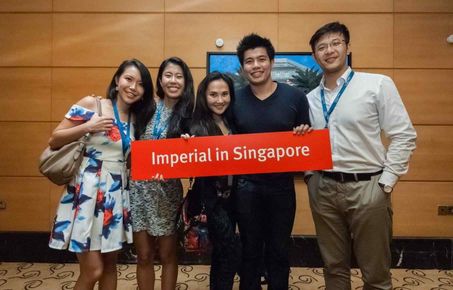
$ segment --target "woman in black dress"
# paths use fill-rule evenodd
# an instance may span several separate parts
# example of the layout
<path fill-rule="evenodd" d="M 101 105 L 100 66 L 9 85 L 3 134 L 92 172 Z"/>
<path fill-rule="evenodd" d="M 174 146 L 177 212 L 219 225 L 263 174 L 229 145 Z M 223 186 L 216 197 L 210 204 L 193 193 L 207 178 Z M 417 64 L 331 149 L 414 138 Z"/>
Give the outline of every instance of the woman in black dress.
<path fill-rule="evenodd" d="M 212 246 L 210 277 L 210 289 L 218 290 L 222 289 L 231 290 L 239 259 L 239 243 L 236 242 L 235 223 L 232 212 L 232 197 L 231 190 L 233 182 L 233 176 L 213 176 L 196 178 L 191 193 L 188 197 L 189 213 L 199 214 L 203 207 L 207 218 L 209 236 Z M 234 100 L 234 90 L 233 81 L 225 74 L 215 72 L 207 75 L 201 82 L 198 87 L 195 109 L 193 113 L 190 129 L 191 136 L 205 136 L 228 135 L 232 133 L 232 129 L 227 117 L 230 113 L 231 104 Z"/>

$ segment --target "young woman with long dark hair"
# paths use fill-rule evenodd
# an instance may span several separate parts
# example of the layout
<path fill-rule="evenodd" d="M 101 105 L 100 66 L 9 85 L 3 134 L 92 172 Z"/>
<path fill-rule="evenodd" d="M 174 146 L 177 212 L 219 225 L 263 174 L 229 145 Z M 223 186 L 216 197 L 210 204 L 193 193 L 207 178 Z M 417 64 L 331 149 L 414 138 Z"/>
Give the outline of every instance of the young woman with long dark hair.
<path fill-rule="evenodd" d="M 56 149 L 87 135 L 86 149 L 80 169 L 71 182 L 66 186 L 59 204 L 52 231 L 49 246 L 56 249 L 67 249 L 76 253 L 80 266 L 80 274 L 75 285 L 74 290 L 91 290 L 98 281 L 100 290 L 116 290 L 117 282 L 117 273 L 116 264 L 118 252 L 122 249 L 124 242 L 132 243 L 132 231 L 127 184 L 128 172 L 126 166 L 130 143 L 134 138 L 134 129 L 139 135 L 151 118 L 155 105 L 153 97 L 153 87 L 151 77 L 145 65 L 137 59 L 123 61 L 113 76 L 107 91 L 107 98 L 101 100 L 102 117 L 98 110 L 96 97 L 90 96 L 84 97 L 71 107 L 65 117 L 53 132 L 49 142 L 51 148 Z"/>
<path fill-rule="evenodd" d="M 155 280 L 154 269 L 154 262 L 157 250 L 162 267 L 161 290 L 175 290 L 178 270 L 177 253 L 176 218 L 183 194 L 181 179 L 155 179 L 145 181 L 135 181 L 131 183 L 131 204 L 135 247 L 137 251 L 137 279 L 140 290 L 154 289 Z M 193 81 L 191 73 L 185 62 L 175 56 L 163 61 L 159 68 L 157 80 L 157 95 L 159 99 L 156 106 L 156 110 L 152 118 L 141 135 L 140 140 L 153 140 L 178 137 L 182 134 L 188 132 L 188 124 L 193 108 L 194 96 Z"/>
<path fill-rule="evenodd" d="M 232 290 L 234 277 L 237 270 L 239 259 L 239 244 L 236 239 L 233 212 L 232 192 L 233 176 L 213 176 L 211 177 L 196 177 L 188 201 L 188 211 L 194 215 L 199 214 L 203 208 L 207 218 L 209 237 L 213 247 L 212 250 L 210 276 L 210 290 Z M 219 136 L 232 134 L 232 128 L 229 119 L 231 105 L 234 100 L 234 90 L 233 81 L 225 74 L 214 72 L 207 75 L 200 83 L 198 89 L 195 108 L 192 117 L 190 132 L 192 136 Z"/>

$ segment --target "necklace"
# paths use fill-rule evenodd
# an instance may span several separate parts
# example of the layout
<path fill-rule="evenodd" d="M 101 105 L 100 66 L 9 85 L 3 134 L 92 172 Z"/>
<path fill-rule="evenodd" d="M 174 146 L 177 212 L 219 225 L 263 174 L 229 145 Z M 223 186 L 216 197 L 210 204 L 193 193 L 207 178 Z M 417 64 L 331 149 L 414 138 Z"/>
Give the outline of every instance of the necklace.
<path fill-rule="evenodd" d="M 130 138 L 130 123 L 131 111 L 129 111 L 128 115 L 127 128 L 124 128 L 121 119 L 120 119 L 118 110 L 116 102 L 112 100 L 112 102 L 115 118 L 120 132 L 122 144 L 123 153 L 124 157 L 130 146 L 131 139 Z"/>
<path fill-rule="evenodd" d="M 168 120 L 169 115 L 166 116 L 164 115 L 165 111 L 165 106 L 163 101 L 159 102 L 155 113 L 155 117 L 152 130 L 151 139 L 161 139 L 165 137 L 168 126 Z"/>

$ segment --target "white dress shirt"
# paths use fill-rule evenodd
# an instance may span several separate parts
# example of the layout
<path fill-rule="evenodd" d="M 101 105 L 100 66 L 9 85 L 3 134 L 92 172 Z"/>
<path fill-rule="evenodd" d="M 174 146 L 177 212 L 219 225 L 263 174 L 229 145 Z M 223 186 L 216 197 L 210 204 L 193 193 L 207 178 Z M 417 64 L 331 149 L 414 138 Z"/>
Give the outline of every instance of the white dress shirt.
<path fill-rule="evenodd" d="M 409 159 L 415 147 L 416 133 L 396 87 L 391 78 L 378 74 L 355 72 L 350 82 L 341 96 L 329 119 L 328 126 L 332 151 L 333 171 L 352 173 L 369 173 L 384 170 L 379 182 L 393 187 L 401 176 L 407 173 Z M 307 95 L 310 107 L 310 118 L 313 129 L 321 129 L 326 127 L 321 100 L 321 89 L 323 87 L 328 110 L 352 69 L 348 68 L 345 72 L 337 81 L 337 87 L 333 90 L 326 89 L 323 77 L 321 84 Z M 390 141 L 390 145 L 386 149 L 381 140 L 381 130 Z"/>

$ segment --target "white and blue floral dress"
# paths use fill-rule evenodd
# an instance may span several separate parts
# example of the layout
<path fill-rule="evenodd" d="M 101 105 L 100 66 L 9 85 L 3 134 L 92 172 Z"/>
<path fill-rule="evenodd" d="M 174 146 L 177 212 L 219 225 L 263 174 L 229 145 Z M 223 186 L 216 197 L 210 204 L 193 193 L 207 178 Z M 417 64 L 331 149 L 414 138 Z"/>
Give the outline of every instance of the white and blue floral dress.
<path fill-rule="evenodd" d="M 121 137 L 117 123 L 110 131 L 91 134 L 87 142 L 86 149 L 82 163 L 77 174 L 65 188 L 57 210 L 49 243 L 50 248 L 61 249 L 69 249 L 69 251 L 79 253 L 89 251 L 111 252 L 122 248 L 124 242 L 132 243 L 132 228 L 130 210 L 129 193 L 126 187 L 128 176 L 124 160 Z M 96 113 L 78 105 L 73 105 L 65 116 L 67 119 L 88 121 Z M 130 137 L 134 138 L 133 125 L 130 131 Z M 122 122 L 124 128 L 127 132 L 127 123 Z"/>

